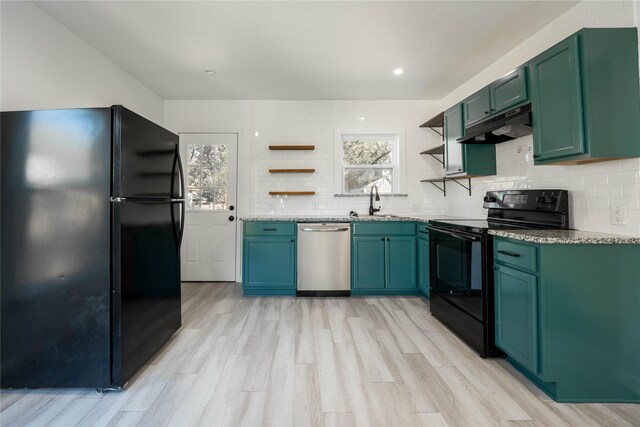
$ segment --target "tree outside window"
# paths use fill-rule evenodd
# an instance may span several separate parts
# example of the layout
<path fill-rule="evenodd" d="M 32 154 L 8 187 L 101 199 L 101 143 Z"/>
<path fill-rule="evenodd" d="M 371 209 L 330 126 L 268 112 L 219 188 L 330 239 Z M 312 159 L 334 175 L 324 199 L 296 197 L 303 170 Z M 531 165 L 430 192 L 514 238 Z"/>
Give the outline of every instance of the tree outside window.
<path fill-rule="evenodd" d="M 348 194 L 369 193 L 373 185 L 377 185 L 379 193 L 391 193 L 395 191 L 396 184 L 398 135 L 342 135 L 343 161 L 343 192 Z"/>

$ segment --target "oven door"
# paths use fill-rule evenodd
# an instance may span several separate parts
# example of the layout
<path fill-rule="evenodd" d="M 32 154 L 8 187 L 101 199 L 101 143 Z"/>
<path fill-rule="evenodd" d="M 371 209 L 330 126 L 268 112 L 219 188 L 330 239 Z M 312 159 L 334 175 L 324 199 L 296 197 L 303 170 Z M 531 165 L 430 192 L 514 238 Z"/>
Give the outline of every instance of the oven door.
<path fill-rule="evenodd" d="M 431 292 L 435 293 L 484 324 L 484 304 L 482 256 L 484 236 L 476 234 L 430 226 L 430 266 L 431 278 L 430 282 Z"/>

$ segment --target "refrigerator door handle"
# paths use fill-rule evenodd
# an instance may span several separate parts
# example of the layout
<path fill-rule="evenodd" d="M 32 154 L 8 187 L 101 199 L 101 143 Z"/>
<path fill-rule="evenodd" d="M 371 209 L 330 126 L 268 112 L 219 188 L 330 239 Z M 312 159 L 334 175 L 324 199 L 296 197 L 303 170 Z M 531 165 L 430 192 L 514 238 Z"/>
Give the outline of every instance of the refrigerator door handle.
<path fill-rule="evenodd" d="M 177 204 L 181 204 L 180 226 L 179 231 L 177 237 L 177 246 L 178 252 L 179 254 L 183 238 L 184 231 L 185 225 L 185 215 L 186 205 L 184 200 L 178 199 L 171 199 L 171 205 Z M 175 232 L 175 219 L 173 215 L 173 208 L 172 210 L 172 219 L 174 223 L 174 227 L 173 228 Z"/>
<path fill-rule="evenodd" d="M 184 191 L 184 182 L 185 184 L 184 176 L 184 172 L 182 164 L 181 157 L 179 152 L 179 148 L 177 146 L 176 150 L 178 167 L 179 168 L 180 180 L 180 189 L 178 194 L 180 199 L 184 199 L 185 196 Z M 184 212 L 184 208 L 183 206 L 183 210 Z"/>

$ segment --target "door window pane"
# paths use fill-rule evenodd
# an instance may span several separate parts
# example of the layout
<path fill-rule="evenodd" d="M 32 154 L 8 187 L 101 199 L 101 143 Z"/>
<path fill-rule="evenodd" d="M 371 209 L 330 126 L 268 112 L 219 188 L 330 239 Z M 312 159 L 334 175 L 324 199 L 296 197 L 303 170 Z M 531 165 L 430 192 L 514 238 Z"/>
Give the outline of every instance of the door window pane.
<path fill-rule="evenodd" d="M 187 186 L 190 187 L 200 187 L 200 170 L 197 168 L 189 167 L 188 175 L 188 179 Z"/>
<path fill-rule="evenodd" d="M 209 211 L 227 209 L 227 180 L 228 170 L 227 161 L 228 151 L 226 145 L 211 145 L 207 144 L 195 145 L 189 144 L 187 148 L 187 209 Z"/>
<path fill-rule="evenodd" d="M 187 194 L 187 209 L 192 210 L 199 210 L 200 208 L 201 190 L 199 189 L 189 188 Z"/>
<path fill-rule="evenodd" d="M 200 155 L 200 146 L 196 145 L 188 145 L 187 148 L 187 164 L 190 165 L 194 165 L 199 163 Z"/>

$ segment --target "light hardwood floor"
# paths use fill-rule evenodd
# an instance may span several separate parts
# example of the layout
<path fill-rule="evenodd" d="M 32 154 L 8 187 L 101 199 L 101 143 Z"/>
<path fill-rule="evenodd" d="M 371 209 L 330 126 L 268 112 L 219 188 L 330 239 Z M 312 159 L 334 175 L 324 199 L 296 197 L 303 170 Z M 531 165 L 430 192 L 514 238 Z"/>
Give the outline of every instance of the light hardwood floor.
<path fill-rule="evenodd" d="M 239 284 L 203 284 L 185 283 L 183 287 L 183 327 L 123 391 L 98 394 L 93 390 L 66 389 L 6 390 L 1 391 L 0 422 L 1 426 L 155 426 L 351 426 L 567 426 L 640 426 L 640 405 L 616 404 L 556 404 L 502 360 L 482 360 L 429 314 L 428 301 L 420 298 L 243 298 Z"/>

